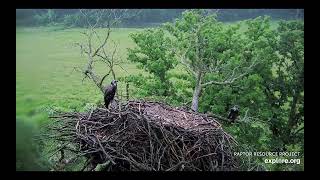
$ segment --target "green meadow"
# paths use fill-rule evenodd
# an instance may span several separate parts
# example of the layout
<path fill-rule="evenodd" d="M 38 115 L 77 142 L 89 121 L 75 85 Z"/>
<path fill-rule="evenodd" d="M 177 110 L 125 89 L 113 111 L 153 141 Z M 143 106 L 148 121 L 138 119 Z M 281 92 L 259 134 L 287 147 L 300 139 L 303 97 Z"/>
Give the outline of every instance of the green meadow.
<path fill-rule="evenodd" d="M 88 103 L 95 103 L 101 99 L 101 94 L 91 81 L 87 79 L 82 82 L 83 77 L 80 72 L 75 71 L 75 67 L 82 68 L 86 62 L 86 57 L 80 53 L 80 48 L 74 45 L 75 42 L 82 42 L 84 38 L 81 33 L 82 29 L 75 29 L 57 30 L 53 28 L 16 28 L 16 118 L 23 119 L 34 122 L 40 122 L 46 119 L 46 109 L 54 107 L 66 110 L 79 110 L 84 107 Z M 118 49 L 117 58 L 121 58 L 124 62 L 122 66 L 126 71 L 122 70 L 119 66 L 116 69 L 117 76 L 122 77 L 128 74 L 133 74 L 141 72 L 135 65 L 125 61 L 127 49 L 135 45 L 129 37 L 129 33 L 138 31 L 138 29 L 116 29 L 112 32 L 110 44 L 114 41 L 119 43 Z M 109 70 L 102 64 L 96 65 L 98 73 L 103 74 Z M 103 82 L 106 83 L 111 81 L 111 75 Z M 103 30 L 101 29 L 98 31 L 103 35 Z M 123 88 L 120 82 L 120 89 Z"/>

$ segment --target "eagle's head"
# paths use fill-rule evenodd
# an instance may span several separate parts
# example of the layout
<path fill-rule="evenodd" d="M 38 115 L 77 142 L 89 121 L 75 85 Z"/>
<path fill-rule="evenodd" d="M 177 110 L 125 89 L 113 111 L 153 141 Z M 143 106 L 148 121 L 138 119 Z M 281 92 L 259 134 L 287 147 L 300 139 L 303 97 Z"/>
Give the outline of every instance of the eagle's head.
<path fill-rule="evenodd" d="M 116 80 L 112 80 L 111 85 L 116 86 L 117 86 L 117 82 L 119 81 Z"/>

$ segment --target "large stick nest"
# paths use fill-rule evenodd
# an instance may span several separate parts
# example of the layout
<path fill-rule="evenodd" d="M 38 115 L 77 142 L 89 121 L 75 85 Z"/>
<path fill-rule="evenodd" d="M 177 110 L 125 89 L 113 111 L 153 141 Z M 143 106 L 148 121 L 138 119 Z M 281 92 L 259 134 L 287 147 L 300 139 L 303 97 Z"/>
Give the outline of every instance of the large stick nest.
<path fill-rule="evenodd" d="M 149 171 L 182 170 L 186 171 L 195 170 L 216 171 L 237 170 L 237 162 L 233 155 L 233 149 L 235 142 L 232 137 L 222 130 L 221 124 L 213 118 L 206 115 L 179 108 L 174 108 L 164 104 L 156 102 L 134 101 L 131 101 L 108 110 L 104 108 L 97 108 L 85 113 L 72 112 L 68 113 L 59 113 L 51 118 L 55 119 L 48 127 L 51 134 L 55 134 L 50 138 L 61 143 L 60 152 L 69 151 L 73 155 L 73 159 L 80 157 L 86 157 L 89 165 L 105 164 L 104 170 L 116 171 Z"/>

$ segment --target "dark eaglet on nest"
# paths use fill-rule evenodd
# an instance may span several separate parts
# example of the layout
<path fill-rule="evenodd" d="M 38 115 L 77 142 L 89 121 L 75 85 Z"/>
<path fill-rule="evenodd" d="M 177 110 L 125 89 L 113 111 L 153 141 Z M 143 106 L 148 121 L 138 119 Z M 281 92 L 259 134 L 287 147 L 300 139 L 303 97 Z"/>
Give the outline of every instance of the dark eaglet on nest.
<path fill-rule="evenodd" d="M 104 100 L 105 106 L 108 110 L 109 103 L 110 104 L 114 98 L 117 88 L 117 82 L 119 81 L 115 80 L 112 80 L 111 84 L 106 87 L 104 91 Z"/>
<path fill-rule="evenodd" d="M 238 105 L 233 106 L 230 110 L 230 111 L 228 115 L 228 119 L 231 119 L 231 122 L 235 122 L 235 121 L 239 114 L 239 109 L 240 109 Z"/>

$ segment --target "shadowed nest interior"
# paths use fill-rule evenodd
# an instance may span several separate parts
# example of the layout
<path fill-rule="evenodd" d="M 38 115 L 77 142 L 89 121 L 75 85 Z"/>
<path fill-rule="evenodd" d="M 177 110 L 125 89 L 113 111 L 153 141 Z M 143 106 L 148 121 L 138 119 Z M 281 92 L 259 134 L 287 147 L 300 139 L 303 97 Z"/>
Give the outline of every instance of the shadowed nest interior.
<path fill-rule="evenodd" d="M 236 142 L 230 135 L 223 131 L 221 124 L 213 118 L 206 115 L 181 108 L 175 108 L 165 104 L 157 102 L 143 101 L 128 101 L 108 110 L 104 108 L 95 108 L 88 112 L 81 113 L 77 112 L 58 113 L 51 117 L 52 121 L 46 128 L 47 134 L 51 134 L 50 138 L 60 144 L 59 148 L 55 152 L 60 152 L 61 156 L 59 162 L 69 163 L 80 157 L 86 157 L 87 161 L 81 170 L 95 170 L 98 164 L 104 166 L 99 170 L 116 171 L 219 171 L 237 170 L 237 161 L 233 155 L 233 149 Z M 65 152 L 68 152 L 69 160 L 65 160 Z"/>

